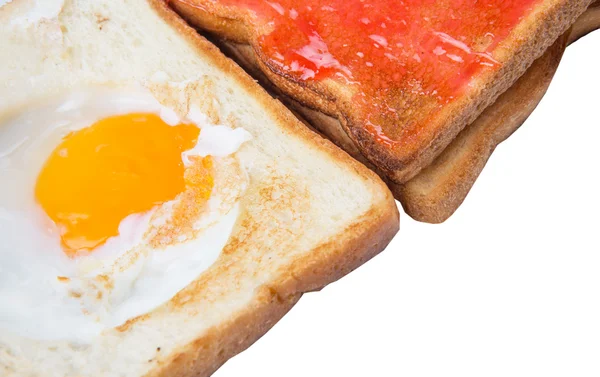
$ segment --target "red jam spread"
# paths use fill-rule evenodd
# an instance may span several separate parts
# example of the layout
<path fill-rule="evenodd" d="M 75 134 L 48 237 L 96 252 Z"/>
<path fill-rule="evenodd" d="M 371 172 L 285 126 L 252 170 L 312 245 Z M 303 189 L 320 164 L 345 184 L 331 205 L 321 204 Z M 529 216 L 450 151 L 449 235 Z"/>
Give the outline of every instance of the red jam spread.
<path fill-rule="evenodd" d="M 497 68 L 498 64 L 493 55 L 494 50 L 540 0 L 259 0 L 219 0 L 223 5 L 247 8 L 256 15 L 257 28 L 267 31 L 257 42 L 271 69 L 301 81 L 332 79 L 348 85 L 353 93 L 352 101 L 365 123 L 365 127 L 381 142 L 390 146 L 407 143 L 419 135 L 424 126 L 441 108 L 463 92 L 472 78 L 483 71 Z M 390 125 L 383 130 L 381 124 Z"/>

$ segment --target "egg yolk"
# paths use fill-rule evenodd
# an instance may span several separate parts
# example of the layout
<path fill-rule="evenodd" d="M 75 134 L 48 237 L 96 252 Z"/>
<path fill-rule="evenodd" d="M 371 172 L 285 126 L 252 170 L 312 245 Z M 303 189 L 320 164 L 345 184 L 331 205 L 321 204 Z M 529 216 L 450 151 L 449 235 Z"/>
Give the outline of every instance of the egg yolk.
<path fill-rule="evenodd" d="M 169 126 L 156 115 L 140 113 L 109 117 L 99 121 L 91 126 L 69 134 L 52 153 L 41 170 L 36 183 L 35 194 L 37 201 L 59 228 L 64 251 L 71 256 L 83 251 L 88 252 L 102 244 L 109 238 L 119 234 L 119 223 L 130 214 L 143 213 L 162 203 L 172 200 L 186 189 L 185 167 L 180 154 L 194 147 L 200 131 L 196 126 L 187 124 Z"/>

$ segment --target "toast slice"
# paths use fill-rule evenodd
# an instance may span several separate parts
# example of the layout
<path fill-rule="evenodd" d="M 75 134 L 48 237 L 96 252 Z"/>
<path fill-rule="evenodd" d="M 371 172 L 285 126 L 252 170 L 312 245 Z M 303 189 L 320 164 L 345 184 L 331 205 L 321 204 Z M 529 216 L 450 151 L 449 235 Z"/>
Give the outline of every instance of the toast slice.
<path fill-rule="evenodd" d="M 0 140 L 4 137 L 2 124 L 11 114 L 36 111 L 38 101 L 99 87 L 140 87 L 180 115 L 185 114 L 194 106 L 212 122 L 246 130 L 253 138 L 241 146 L 237 154 L 248 175 L 248 187 L 239 200 L 240 212 L 230 238 L 216 261 L 190 284 L 161 306 L 118 327 L 107 329 L 88 343 L 30 338 L 15 334 L 0 324 L 0 373 L 3 377 L 22 376 L 208 376 L 231 357 L 248 347 L 276 323 L 306 292 L 318 290 L 353 270 L 382 250 L 398 230 L 398 211 L 391 194 L 380 178 L 333 145 L 305 127 L 281 104 L 272 98 L 244 72 L 192 29 L 161 1 L 149 0 L 52 1 L 15 0 L 0 7 L 0 37 L 2 41 L 0 79 Z"/>
<path fill-rule="evenodd" d="M 349 140 L 362 155 L 391 181 L 400 184 L 407 181 L 432 162 L 468 123 L 473 121 L 523 74 L 526 70 L 585 10 L 592 1 L 560 0 L 438 2 L 405 1 L 403 6 L 395 7 L 393 2 L 385 0 L 322 3 L 316 0 L 298 5 L 291 1 L 277 2 L 233 0 L 174 0 L 169 3 L 193 25 L 235 42 L 250 45 L 260 68 L 272 82 L 286 94 L 303 105 L 337 119 Z"/>
<path fill-rule="evenodd" d="M 389 186 L 408 214 L 416 220 L 433 223 L 445 221 L 460 206 L 496 145 L 514 132 L 533 110 L 545 92 L 556 69 L 564 48 L 564 34 L 547 51 L 525 74 L 475 121 L 464 129 L 431 165 L 404 184 L 396 184 L 388 179 Z M 310 126 L 323 134 L 373 170 L 378 171 L 377 167 L 364 158 L 357 147 L 347 135 L 338 120 L 319 111 L 310 108 L 286 95 L 284 90 L 275 86 L 264 73 L 251 46 L 216 37 L 212 39 L 224 52 L 235 60 L 280 99 Z M 600 26 L 600 16 L 596 3 L 577 20 L 569 35 L 572 41 Z M 385 177 L 384 173 L 379 171 L 380 176 Z"/>

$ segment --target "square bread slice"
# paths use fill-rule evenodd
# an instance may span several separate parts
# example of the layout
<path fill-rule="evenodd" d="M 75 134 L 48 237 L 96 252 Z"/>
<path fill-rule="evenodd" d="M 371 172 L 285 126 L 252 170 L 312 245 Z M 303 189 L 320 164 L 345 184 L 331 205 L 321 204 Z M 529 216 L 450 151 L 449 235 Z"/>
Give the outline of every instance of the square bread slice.
<path fill-rule="evenodd" d="M 23 376 L 63 377 L 70 376 L 208 376 L 229 358 L 248 347 L 277 322 L 299 299 L 304 292 L 318 290 L 353 270 L 385 248 L 398 229 L 398 211 L 392 195 L 380 178 L 331 143 L 306 128 L 281 104 L 273 99 L 237 66 L 158 0 L 14 0 L 0 6 L 0 61 L 0 130 L 6 113 L 31 109 L 32 101 L 94 86 L 140 85 L 147 88 L 159 101 L 185 115 L 192 104 L 201 109 L 213 122 L 243 128 L 254 137 L 237 152 L 248 172 L 250 185 L 241 200 L 242 210 L 230 239 L 216 262 L 170 301 L 151 312 L 105 332 L 90 344 L 29 339 L 0 330 L 0 375 L 4 377 Z"/>
<path fill-rule="evenodd" d="M 458 134 L 522 76 L 530 65 L 571 26 L 590 4 L 592 0 L 479 1 L 395 2 L 377 1 L 326 2 L 312 1 L 306 7 L 287 1 L 277 5 L 271 2 L 212 0 L 170 0 L 170 4 L 193 25 L 239 44 L 250 45 L 258 67 L 282 92 L 303 105 L 338 120 L 344 133 L 342 143 L 351 143 L 356 150 L 391 181 L 398 184 L 405 183 L 430 164 L 451 142 Z M 479 65 L 467 64 L 472 56 L 487 60 Z M 334 74 L 318 77 L 320 67 L 333 70 Z M 482 65 L 492 65 L 494 69 L 478 69 Z M 398 14 L 400 18 L 389 20 L 391 14 Z M 388 30 L 400 30 L 395 35 Z M 365 47 L 371 55 L 364 55 Z"/>
<path fill-rule="evenodd" d="M 596 2 L 577 20 L 570 31 L 564 34 L 537 59 L 521 78 L 506 91 L 473 122 L 464 128 L 433 162 L 405 183 L 399 184 L 387 179 L 388 184 L 394 195 L 401 203 L 407 214 L 420 222 L 439 223 L 445 221 L 457 210 L 466 197 L 497 145 L 508 137 L 528 118 L 544 95 L 557 68 L 565 48 L 566 37 L 571 42 L 600 26 L 599 2 Z M 317 130 L 384 178 L 387 176 L 368 160 L 344 130 L 340 121 L 336 118 L 302 103 L 292 96 L 288 95 L 284 87 L 278 87 L 265 73 L 251 45 L 232 41 L 221 37 L 230 35 L 220 30 L 211 38 L 226 54 L 230 56 L 272 93 L 279 98 L 311 127 Z M 182 6 L 174 0 L 173 4 L 177 10 Z M 188 14 L 183 6 L 183 15 Z"/>

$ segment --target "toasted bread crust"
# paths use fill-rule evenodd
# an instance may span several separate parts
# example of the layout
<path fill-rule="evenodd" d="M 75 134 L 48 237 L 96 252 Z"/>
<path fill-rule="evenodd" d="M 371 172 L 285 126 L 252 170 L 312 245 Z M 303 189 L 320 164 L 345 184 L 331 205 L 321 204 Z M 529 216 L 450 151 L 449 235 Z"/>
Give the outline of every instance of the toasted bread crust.
<path fill-rule="evenodd" d="M 297 259 L 291 269 L 284 274 L 284 278 L 260 289 L 253 301 L 246 309 L 230 321 L 207 332 L 204 336 L 185 346 L 167 359 L 160 362 L 146 377 L 172 377 L 209 376 L 230 358 L 246 349 L 262 336 L 288 312 L 304 293 L 317 290 L 349 273 L 374 256 L 386 246 L 397 230 L 397 217 L 386 208 L 375 208 L 364 218 L 364 222 L 357 222 L 345 230 L 338 240 L 320 245 L 315 251 L 320 257 L 309 256 Z"/>
<path fill-rule="evenodd" d="M 363 122 L 353 111 L 352 103 L 345 103 L 339 87 L 327 81 L 319 82 L 298 82 L 270 69 L 264 62 L 265 58 L 260 56 L 260 49 L 256 48 L 257 31 L 252 29 L 250 18 L 247 12 L 242 11 L 237 13 L 214 2 L 208 2 L 201 0 L 171 0 L 172 6 L 192 24 L 234 41 L 248 43 L 254 46 L 254 52 L 259 56 L 258 63 L 261 69 L 271 81 L 287 95 L 306 106 L 337 118 L 340 122 L 344 130 L 366 159 L 372 163 L 392 181 L 399 183 L 405 182 L 417 174 L 420 170 L 429 165 L 466 125 L 470 123 L 503 92 L 508 89 L 543 52 L 563 33 L 569 28 L 574 21 L 587 7 L 591 1 L 577 1 L 571 0 L 557 1 L 544 7 L 530 22 L 522 23 L 512 34 L 505 48 L 498 53 L 503 66 L 497 71 L 484 75 L 474 87 L 473 92 L 447 106 L 423 134 L 427 134 L 413 146 L 399 150 L 392 150 L 378 143 L 364 127 Z"/>
<path fill-rule="evenodd" d="M 173 12 L 160 0 L 149 0 L 159 15 L 193 45 L 210 58 L 212 63 L 235 79 L 237 83 L 253 95 L 255 99 L 277 119 L 281 126 L 310 143 L 328 152 L 334 160 L 350 168 L 359 176 L 370 184 L 373 194 L 382 198 L 367 213 L 346 228 L 335 240 L 322 243 L 305 256 L 297 259 L 278 275 L 282 277 L 259 289 L 252 303 L 229 321 L 211 329 L 191 343 L 181 346 L 178 351 L 160 360 L 146 376 L 209 376 L 228 359 L 250 346 L 276 323 L 300 298 L 303 293 L 320 289 L 350 272 L 384 249 L 398 230 L 398 211 L 391 193 L 377 175 L 367 169 L 331 143 L 306 128 L 280 103 L 274 100 L 238 66 L 221 54 L 215 46 L 200 36 Z"/>

